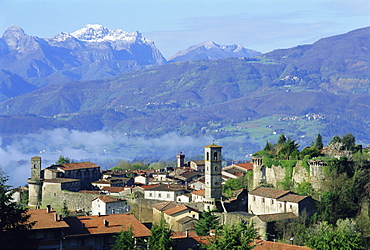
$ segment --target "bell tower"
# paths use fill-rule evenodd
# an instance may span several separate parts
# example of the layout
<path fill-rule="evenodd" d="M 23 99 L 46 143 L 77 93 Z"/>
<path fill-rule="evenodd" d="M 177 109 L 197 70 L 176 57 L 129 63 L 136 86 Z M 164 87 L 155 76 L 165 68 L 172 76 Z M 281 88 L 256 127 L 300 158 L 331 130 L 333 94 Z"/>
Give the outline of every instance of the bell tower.
<path fill-rule="evenodd" d="M 211 210 L 217 207 L 216 203 L 220 201 L 222 194 L 222 174 L 221 176 L 222 169 L 222 155 L 221 151 L 222 147 L 217 145 L 213 144 L 204 147 L 205 173 L 205 199 L 204 201 L 206 210 L 209 209 Z"/>
<path fill-rule="evenodd" d="M 31 176 L 32 177 L 27 180 L 29 187 L 29 206 L 36 206 L 36 207 L 40 205 L 41 201 L 42 180 L 41 173 L 41 157 L 36 156 L 31 158 Z"/>

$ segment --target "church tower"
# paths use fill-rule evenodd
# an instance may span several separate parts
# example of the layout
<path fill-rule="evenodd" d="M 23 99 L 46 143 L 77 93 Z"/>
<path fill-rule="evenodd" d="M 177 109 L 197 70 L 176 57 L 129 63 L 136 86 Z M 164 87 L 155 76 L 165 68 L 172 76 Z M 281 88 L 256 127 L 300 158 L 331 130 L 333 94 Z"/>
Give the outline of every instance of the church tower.
<path fill-rule="evenodd" d="M 221 176 L 222 168 L 222 155 L 221 151 L 222 147 L 217 145 L 213 144 L 204 147 L 205 171 L 205 199 L 204 201 L 206 210 L 211 209 L 209 210 L 215 209 L 218 205 L 216 204 L 220 201 L 222 194 L 222 174 Z"/>
<path fill-rule="evenodd" d="M 182 152 L 178 152 L 180 153 L 176 155 L 177 159 L 177 168 L 181 168 L 184 167 L 185 160 L 185 156 Z"/>
<path fill-rule="evenodd" d="M 36 206 L 36 207 L 40 205 L 41 201 L 42 180 L 41 173 L 41 157 L 36 156 L 31 158 L 31 176 L 32 177 L 27 180 L 29 187 L 29 206 Z"/>

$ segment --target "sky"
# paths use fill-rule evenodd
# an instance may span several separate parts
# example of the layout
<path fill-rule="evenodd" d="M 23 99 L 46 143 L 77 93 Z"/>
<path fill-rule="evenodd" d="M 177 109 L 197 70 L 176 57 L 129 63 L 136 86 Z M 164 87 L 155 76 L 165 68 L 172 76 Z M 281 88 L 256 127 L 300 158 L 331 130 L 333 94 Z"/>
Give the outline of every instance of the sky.
<path fill-rule="evenodd" d="M 290 0 L 147 0 L 0 0 L 0 34 L 13 24 L 21 27 L 27 34 L 44 38 L 49 38 L 61 32 L 73 32 L 88 24 L 100 24 L 110 29 L 121 29 L 128 32 L 139 31 L 147 38 L 153 41 L 165 58 L 169 58 L 177 52 L 205 41 L 213 41 L 222 45 L 239 44 L 247 48 L 256 50 L 264 53 L 279 48 L 288 48 L 298 45 L 312 43 L 321 38 L 343 33 L 370 25 L 370 0 L 308 0 L 304 1 Z"/>

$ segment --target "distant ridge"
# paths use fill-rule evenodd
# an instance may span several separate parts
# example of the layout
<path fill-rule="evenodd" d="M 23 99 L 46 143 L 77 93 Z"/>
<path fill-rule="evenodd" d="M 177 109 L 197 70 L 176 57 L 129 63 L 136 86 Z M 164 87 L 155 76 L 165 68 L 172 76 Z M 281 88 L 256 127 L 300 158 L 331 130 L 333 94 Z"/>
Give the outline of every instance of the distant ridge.
<path fill-rule="evenodd" d="M 212 41 L 207 41 L 200 44 L 192 46 L 175 54 L 173 57 L 168 58 L 168 62 L 188 61 L 199 60 L 209 60 L 224 59 L 230 57 L 253 57 L 261 54 L 260 52 L 253 50 L 244 48 L 243 46 L 234 44 L 235 45 L 221 45 L 217 44 Z"/>

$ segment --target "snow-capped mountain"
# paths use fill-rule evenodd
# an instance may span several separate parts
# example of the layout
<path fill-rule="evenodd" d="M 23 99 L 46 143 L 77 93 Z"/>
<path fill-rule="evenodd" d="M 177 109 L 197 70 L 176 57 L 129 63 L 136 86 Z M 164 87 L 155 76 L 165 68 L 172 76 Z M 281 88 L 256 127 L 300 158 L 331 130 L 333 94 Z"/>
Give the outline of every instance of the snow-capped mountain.
<path fill-rule="evenodd" d="M 212 41 L 207 41 L 197 45 L 192 46 L 185 50 L 181 51 L 177 53 L 173 56 L 168 59 L 168 62 L 186 61 L 195 60 L 213 60 L 226 58 L 231 57 L 251 57 L 256 56 L 262 54 L 259 52 L 251 49 L 247 49 L 240 45 L 221 45 L 217 44 Z"/>
<path fill-rule="evenodd" d="M 41 38 L 34 36 L 27 35 L 20 27 L 13 25 L 8 28 L 0 39 L 0 70 L 5 70 L 13 75 L 22 79 L 38 87 L 44 86 L 50 84 L 72 81 L 85 80 L 91 80 L 114 76 L 121 73 L 151 67 L 158 66 L 166 62 L 160 51 L 155 46 L 151 40 L 145 38 L 141 33 L 137 32 L 129 33 L 119 29 L 113 30 L 97 24 L 90 24 L 72 33 L 62 32 L 51 38 Z"/>

